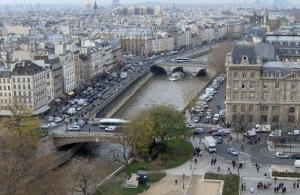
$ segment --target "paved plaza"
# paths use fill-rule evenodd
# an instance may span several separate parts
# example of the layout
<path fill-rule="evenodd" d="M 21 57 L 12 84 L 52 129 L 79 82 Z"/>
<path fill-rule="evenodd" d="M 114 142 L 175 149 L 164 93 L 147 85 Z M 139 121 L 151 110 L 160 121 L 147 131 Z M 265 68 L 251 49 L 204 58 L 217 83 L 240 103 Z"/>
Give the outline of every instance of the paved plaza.
<path fill-rule="evenodd" d="M 244 167 L 240 169 L 232 166 L 232 162 L 225 159 L 222 159 L 213 154 L 204 151 L 201 157 L 195 157 L 182 165 L 178 167 L 166 170 L 167 177 L 157 183 L 151 185 L 151 188 L 145 194 L 193 194 L 210 195 L 219 194 L 220 184 L 205 183 L 202 178 L 206 172 L 210 172 L 224 174 L 239 174 L 241 177 L 241 184 L 246 185 L 246 191 L 241 191 L 241 195 L 269 195 L 274 194 L 274 188 L 278 186 L 282 181 L 287 191 L 283 194 L 292 195 L 300 195 L 300 188 L 294 188 L 293 184 L 294 181 L 279 180 L 275 183 L 274 179 L 270 179 L 270 175 L 269 171 L 271 167 L 270 165 L 259 165 L 259 170 L 256 169 L 256 165 L 250 162 L 246 163 Z M 190 140 L 194 147 L 203 147 L 199 138 L 195 137 Z M 269 185 L 268 189 L 257 189 L 258 182 Z M 210 164 L 212 159 L 217 159 L 215 165 Z M 183 181 L 183 174 L 185 179 L 184 180 L 185 190 L 182 189 Z M 247 155 L 242 156 L 241 158 L 247 159 Z M 179 182 L 175 186 L 175 178 Z M 251 188 L 253 188 L 253 192 L 250 192 Z M 282 193 L 280 189 L 279 191 L 280 195 Z"/>

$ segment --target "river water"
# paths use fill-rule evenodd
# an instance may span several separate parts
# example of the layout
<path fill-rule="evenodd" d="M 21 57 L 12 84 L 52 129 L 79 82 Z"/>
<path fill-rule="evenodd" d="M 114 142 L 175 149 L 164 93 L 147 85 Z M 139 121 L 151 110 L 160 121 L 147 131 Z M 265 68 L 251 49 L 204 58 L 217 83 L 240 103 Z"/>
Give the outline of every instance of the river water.
<path fill-rule="evenodd" d="M 186 98 L 190 94 L 194 94 L 200 91 L 210 78 L 208 76 L 202 77 L 197 77 L 187 76 L 182 79 L 178 81 L 169 81 L 167 75 L 154 75 L 134 97 L 130 100 L 115 114 L 114 118 L 132 119 L 142 110 L 158 104 L 170 104 L 176 106 L 179 110 L 183 110 L 187 103 Z"/>

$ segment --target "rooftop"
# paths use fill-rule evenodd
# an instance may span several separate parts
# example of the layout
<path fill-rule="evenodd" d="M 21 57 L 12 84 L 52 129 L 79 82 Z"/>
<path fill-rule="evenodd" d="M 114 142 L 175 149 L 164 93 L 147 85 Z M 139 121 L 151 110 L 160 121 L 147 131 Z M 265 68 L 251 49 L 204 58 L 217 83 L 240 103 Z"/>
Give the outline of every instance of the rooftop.
<path fill-rule="evenodd" d="M 12 75 L 32 75 L 36 74 L 45 70 L 44 68 L 39 66 L 33 62 L 29 60 L 25 60 L 19 63 L 16 63 L 16 64 L 13 70 L 12 71 Z"/>

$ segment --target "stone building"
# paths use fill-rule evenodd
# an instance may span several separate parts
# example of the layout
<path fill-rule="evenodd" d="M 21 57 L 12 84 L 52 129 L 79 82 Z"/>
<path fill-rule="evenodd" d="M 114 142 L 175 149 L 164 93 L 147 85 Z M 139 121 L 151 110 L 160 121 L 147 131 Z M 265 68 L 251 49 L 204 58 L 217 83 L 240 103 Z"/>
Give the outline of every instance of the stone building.
<path fill-rule="evenodd" d="M 250 125 L 261 124 L 269 124 L 273 128 L 297 126 L 300 122 L 300 92 L 300 63 L 294 62 L 263 62 L 260 55 L 252 44 L 242 43 L 244 44 L 235 46 L 231 53 L 227 55 L 226 63 L 227 75 L 226 98 L 226 121 L 230 124 L 245 122 Z"/>

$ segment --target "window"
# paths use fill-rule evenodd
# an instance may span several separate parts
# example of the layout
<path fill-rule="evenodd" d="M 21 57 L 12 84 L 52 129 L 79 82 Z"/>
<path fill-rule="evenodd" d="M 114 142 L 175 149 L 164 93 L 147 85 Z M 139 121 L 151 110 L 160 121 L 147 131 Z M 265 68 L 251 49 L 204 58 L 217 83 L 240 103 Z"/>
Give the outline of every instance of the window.
<path fill-rule="evenodd" d="M 263 86 L 264 89 L 267 89 L 268 87 L 268 83 L 264 83 Z"/>
<path fill-rule="evenodd" d="M 233 81 L 233 87 L 234 89 L 238 89 L 239 83 L 238 81 Z"/>
<path fill-rule="evenodd" d="M 249 100 L 254 100 L 255 98 L 255 93 L 254 92 L 250 92 L 249 96 Z"/>
<path fill-rule="evenodd" d="M 269 109 L 269 107 L 264 105 L 265 106 L 262 106 L 260 107 L 261 111 L 268 111 Z"/>
<path fill-rule="evenodd" d="M 263 101 L 268 101 L 269 97 L 269 93 L 267 92 L 263 92 L 262 97 Z"/>
<path fill-rule="evenodd" d="M 27 82 L 30 82 L 30 78 L 27 78 Z"/>
<path fill-rule="evenodd" d="M 248 118 L 248 122 L 250 123 L 254 122 L 254 120 L 253 115 L 249 115 Z"/>
<path fill-rule="evenodd" d="M 251 72 L 250 77 L 253 78 L 255 77 L 255 73 L 253 72 Z"/>
<path fill-rule="evenodd" d="M 261 122 L 266 123 L 268 122 L 268 115 L 261 115 Z"/>
<path fill-rule="evenodd" d="M 292 91 L 294 92 L 291 92 L 290 96 L 290 100 L 294 101 L 295 99 L 296 101 L 296 92 Z"/>
<path fill-rule="evenodd" d="M 20 78 L 18 78 L 18 83 L 20 83 Z"/>
<path fill-rule="evenodd" d="M 242 74 L 242 78 L 246 78 L 246 73 L 244 71 Z"/>
<path fill-rule="evenodd" d="M 237 100 L 238 98 L 238 92 L 233 92 L 233 100 Z"/>
<path fill-rule="evenodd" d="M 291 115 L 292 116 L 288 116 L 288 123 L 295 123 L 295 116 Z"/>
<path fill-rule="evenodd" d="M 292 83 L 291 85 L 291 89 L 294 90 L 296 89 L 296 83 Z"/>
<path fill-rule="evenodd" d="M 240 122 L 245 122 L 245 115 L 241 115 L 240 118 L 241 119 Z"/>
<path fill-rule="evenodd" d="M 272 109 L 273 112 L 280 111 L 280 106 L 273 106 Z"/>
<path fill-rule="evenodd" d="M 250 82 L 250 89 L 255 89 L 255 82 Z"/>
<path fill-rule="evenodd" d="M 289 113 L 295 113 L 295 108 L 294 107 L 290 107 L 289 109 Z"/>
<path fill-rule="evenodd" d="M 276 101 L 280 101 L 281 99 L 281 95 L 279 94 L 275 94 L 274 100 L 275 98 Z"/>
<path fill-rule="evenodd" d="M 272 118 L 272 122 L 277 123 L 279 123 L 279 116 L 277 115 L 273 115 Z"/>
<path fill-rule="evenodd" d="M 23 83 L 25 83 L 25 78 L 23 78 Z"/>
<path fill-rule="evenodd" d="M 234 113 L 235 112 L 237 111 L 237 105 L 233 105 L 232 109 Z"/>
<path fill-rule="evenodd" d="M 241 88 L 244 89 L 245 89 L 245 85 L 246 84 L 242 83 Z"/>
<path fill-rule="evenodd" d="M 253 111 L 253 105 L 249 105 L 249 110 L 250 112 Z"/>
<path fill-rule="evenodd" d="M 292 73 L 292 78 L 296 78 L 296 74 L 294 73 Z"/>
<path fill-rule="evenodd" d="M 242 92 L 241 97 L 242 100 L 247 100 L 247 92 Z"/>
<path fill-rule="evenodd" d="M 245 112 L 245 105 L 242 105 L 241 108 L 241 112 Z"/>
<path fill-rule="evenodd" d="M 237 122 L 237 115 L 232 115 L 232 118 L 233 122 Z"/>
<path fill-rule="evenodd" d="M 275 83 L 275 89 L 279 89 L 280 88 L 280 84 L 279 83 Z"/>
<path fill-rule="evenodd" d="M 280 73 L 279 72 L 275 72 L 275 77 L 280 77 Z"/>

